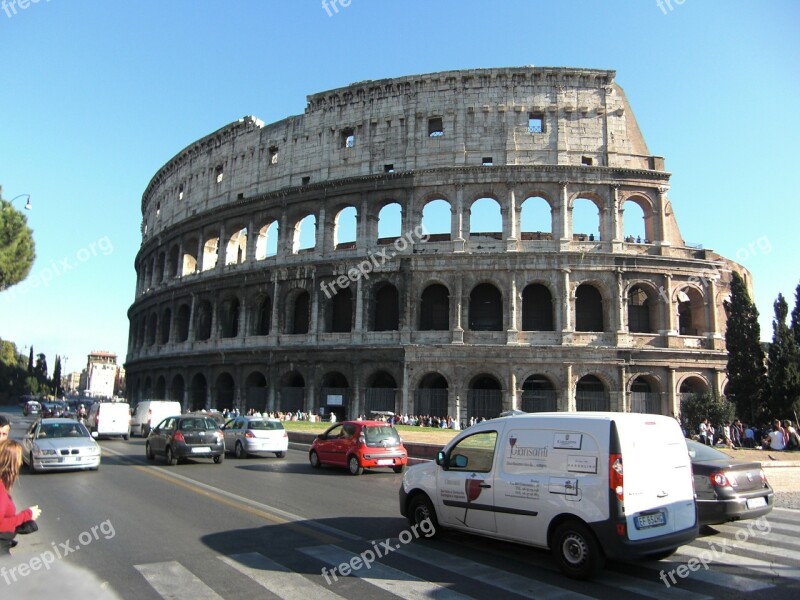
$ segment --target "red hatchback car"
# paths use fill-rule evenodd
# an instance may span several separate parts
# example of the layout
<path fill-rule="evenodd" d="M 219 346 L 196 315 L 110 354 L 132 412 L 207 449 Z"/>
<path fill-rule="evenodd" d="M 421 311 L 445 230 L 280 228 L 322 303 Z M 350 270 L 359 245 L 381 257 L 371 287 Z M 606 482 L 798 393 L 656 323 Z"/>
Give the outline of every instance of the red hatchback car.
<path fill-rule="evenodd" d="M 365 468 L 382 467 L 392 468 L 395 473 L 402 473 L 407 463 L 408 455 L 396 429 L 383 421 L 345 421 L 334 425 L 315 438 L 309 453 L 310 464 L 315 469 L 324 464 L 343 467 L 347 467 L 352 475 L 360 475 Z"/>

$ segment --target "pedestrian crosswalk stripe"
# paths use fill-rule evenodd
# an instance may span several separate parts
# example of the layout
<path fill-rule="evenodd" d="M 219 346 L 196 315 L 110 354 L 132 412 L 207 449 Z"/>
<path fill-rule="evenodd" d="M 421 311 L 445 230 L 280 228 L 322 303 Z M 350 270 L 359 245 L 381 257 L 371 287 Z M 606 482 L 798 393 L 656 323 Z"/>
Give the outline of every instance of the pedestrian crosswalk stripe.
<path fill-rule="evenodd" d="M 206 600 L 224 600 L 218 594 L 182 565 L 175 561 L 137 565 L 135 567 L 152 587 L 164 598 L 170 600 L 195 600 L 199 598 Z"/>
<path fill-rule="evenodd" d="M 363 567 L 357 570 L 352 571 L 352 575 L 379 588 L 394 594 L 407 600 L 429 600 L 433 598 L 440 600 L 465 600 L 470 597 L 453 591 L 443 586 L 420 579 L 412 575 L 374 561 L 369 568 Z M 301 548 L 297 548 L 299 551 L 333 567 L 346 563 L 358 555 L 334 545 L 327 545 Z"/>
<path fill-rule="evenodd" d="M 308 600 L 312 597 L 316 600 L 338 600 L 342 597 L 317 584 L 300 574 L 291 571 L 286 567 L 258 553 L 245 553 L 228 556 L 218 556 L 220 560 L 253 580 L 283 600 Z"/>
<path fill-rule="evenodd" d="M 693 580 L 697 580 L 709 584 L 742 592 L 752 592 L 775 587 L 774 585 L 768 582 L 733 574 L 715 571 L 710 568 L 707 570 L 701 567 L 699 570 L 692 572 L 689 577 Z M 665 573 L 675 570 L 680 565 L 685 563 L 661 561 L 658 564 Z M 671 584 L 671 581 L 668 577 L 667 582 Z"/>
<path fill-rule="evenodd" d="M 520 595 L 537 598 L 537 600 L 577 600 L 590 598 L 584 595 L 574 592 L 527 577 L 517 575 L 467 559 L 427 547 L 424 543 L 416 543 L 411 546 L 401 547 L 397 552 L 402 555 L 415 560 L 421 561 L 456 574 Z"/>
<path fill-rule="evenodd" d="M 767 561 L 749 557 L 743 556 L 729 552 L 722 554 L 718 557 L 714 555 L 713 551 L 707 548 L 699 548 L 691 546 L 682 546 L 679 552 L 680 556 L 695 558 L 702 558 L 707 560 L 710 554 L 712 558 L 709 564 L 725 564 L 744 568 L 772 576 L 779 576 L 783 578 L 800 579 L 800 569 L 771 561 Z"/>

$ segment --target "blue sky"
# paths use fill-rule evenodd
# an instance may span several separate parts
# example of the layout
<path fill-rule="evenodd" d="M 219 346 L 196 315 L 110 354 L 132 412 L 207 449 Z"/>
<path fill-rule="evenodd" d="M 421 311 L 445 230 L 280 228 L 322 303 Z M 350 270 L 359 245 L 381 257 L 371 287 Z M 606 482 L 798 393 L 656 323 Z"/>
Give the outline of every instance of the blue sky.
<path fill-rule="evenodd" d="M 141 195 L 156 170 L 189 143 L 249 113 L 269 123 L 304 111 L 306 95 L 363 80 L 464 68 L 534 65 L 613 69 L 625 90 L 652 154 L 663 156 L 672 175 L 670 196 L 684 238 L 738 261 L 753 273 L 763 339 L 771 338 L 772 301 L 782 292 L 793 307 L 795 286 L 800 282 L 800 204 L 790 174 L 797 171 L 800 120 L 794 115 L 800 91 L 800 2 L 673 0 L 601 1 L 354 0 L 329 16 L 319 0 L 109 2 L 97 0 L 41 0 L 22 6 L 0 1 L 0 184 L 5 198 L 31 193 L 34 209 L 27 213 L 36 240 L 37 259 L 31 274 L 47 284 L 18 286 L 0 294 L 0 337 L 45 353 L 51 365 L 56 353 L 66 357 L 69 372 L 83 367 L 90 350 L 110 350 L 125 358 L 128 330 L 127 311 L 134 297 L 134 260 L 140 241 Z"/>

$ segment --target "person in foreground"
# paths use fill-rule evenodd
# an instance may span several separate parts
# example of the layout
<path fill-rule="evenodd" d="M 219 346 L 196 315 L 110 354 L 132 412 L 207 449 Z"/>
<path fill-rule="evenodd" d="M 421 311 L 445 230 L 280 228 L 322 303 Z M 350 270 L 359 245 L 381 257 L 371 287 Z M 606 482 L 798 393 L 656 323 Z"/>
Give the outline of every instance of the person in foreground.
<path fill-rule="evenodd" d="M 0 481 L 3 485 L 0 489 L 0 555 L 9 554 L 11 548 L 16 545 L 14 538 L 17 532 L 17 528 L 24 523 L 37 520 L 41 513 L 38 505 L 26 509 L 18 513 L 10 495 L 10 491 L 17 480 L 22 462 L 22 446 L 16 441 L 9 439 L 4 439 L 0 444 Z"/>

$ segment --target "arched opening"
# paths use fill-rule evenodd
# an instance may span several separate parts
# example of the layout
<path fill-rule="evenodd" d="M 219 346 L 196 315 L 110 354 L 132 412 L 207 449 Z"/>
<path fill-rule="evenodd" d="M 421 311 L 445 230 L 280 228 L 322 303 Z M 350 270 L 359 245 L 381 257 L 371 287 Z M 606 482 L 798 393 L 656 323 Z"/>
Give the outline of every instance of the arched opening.
<path fill-rule="evenodd" d="M 544 198 L 538 196 L 534 196 L 526 199 L 522 204 L 520 208 L 520 236 L 522 240 L 552 240 L 552 210 L 548 201 Z"/>
<path fill-rule="evenodd" d="M 294 255 L 302 251 L 314 249 L 316 245 L 316 215 L 309 214 L 296 223 L 294 229 L 292 251 Z"/>
<path fill-rule="evenodd" d="M 143 389 L 144 398 L 148 399 L 153 397 L 153 386 L 151 377 L 147 376 L 145 379 Z"/>
<path fill-rule="evenodd" d="M 681 382 L 679 389 L 679 394 L 681 402 L 692 399 L 695 395 L 708 393 L 709 389 L 706 381 L 700 377 L 696 376 L 689 376 Z"/>
<path fill-rule="evenodd" d="M 524 288 L 522 295 L 522 331 L 554 331 L 553 305 L 552 296 L 548 288 L 541 284 L 530 284 Z"/>
<path fill-rule="evenodd" d="M 267 335 L 270 333 L 272 309 L 272 300 L 270 296 L 264 295 L 257 304 L 253 334 L 256 335 Z"/>
<path fill-rule="evenodd" d="M 579 411 L 610 411 L 610 400 L 609 395 L 604 384 L 600 379 L 593 375 L 586 375 L 577 382 L 576 389 L 576 409 Z"/>
<path fill-rule="evenodd" d="M 382 207 L 378 216 L 378 244 L 388 244 L 392 243 L 402 235 L 402 208 L 399 203 L 393 202 Z"/>
<path fill-rule="evenodd" d="M 307 334 L 309 330 L 310 316 L 310 297 L 307 291 L 301 291 L 295 298 L 293 303 L 290 304 L 291 312 L 287 321 L 291 326 L 289 332 L 291 334 Z"/>
<path fill-rule="evenodd" d="M 168 278 L 173 279 L 179 275 L 180 266 L 180 262 L 179 249 L 177 245 L 173 245 L 170 249 L 168 265 Z"/>
<path fill-rule="evenodd" d="M 493 284 L 485 283 L 475 286 L 470 294 L 469 315 L 469 329 L 475 331 L 503 331 L 503 305 L 502 296 L 499 290 Z"/>
<path fill-rule="evenodd" d="M 196 314 L 196 339 L 200 341 L 208 340 L 211 338 L 212 324 L 212 307 L 209 301 L 205 300 L 198 303 Z"/>
<path fill-rule="evenodd" d="M 218 259 L 219 237 L 215 236 L 207 239 L 206 240 L 203 246 L 202 268 L 203 272 L 210 270 L 216 267 Z"/>
<path fill-rule="evenodd" d="M 650 299 L 645 289 L 635 284 L 630 290 L 628 294 L 628 328 L 631 333 L 654 333 L 653 320 L 654 303 Z"/>
<path fill-rule="evenodd" d="M 197 238 L 191 238 L 185 243 L 184 247 L 185 251 L 182 256 L 180 268 L 180 276 L 182 277 L 196 273 L 198 269 L 198 257 L 195 249 L 197 248 L 199 243 Z"/>
<path fill-rule="evenodd" d="M 469 223 L 470 231 L 470 237 L 486 237 L 500 240 L 503 239 L 503 227 L 501 207 L 497 201 L 492 198 L 482 198 L 474 201 L 470 208 L 470 219 Z"/>
<path fill-rule="evenodd" d="M 471 419 L 480 420 L 495 418 L 499 416 L 502 411 L 502 388 L 499 381 L 493 375 L 483 374 L 475 376 L 469 386 L 468 397 L 467 417 Z"/>
<path fill-rule="evenodd" d="M 572 222 L 573 240 L 578 241 L 592 241 L 600 239 L 600 215 L 598 206 L 591 200 L 582 198 L 578 198 L 573 202 L 572 215 Z"/>
<path fill-rule="evenodd" d="M 349 397 L 350 393 L 348 380 L 341 372 L 329 372 L 324 375 L 322 379 L 320 393 L 320 409 L 324 408 L 323 413 L 326 417 L 332 413 L 336 415 L 337 421 L 341 421 L 347 419 L 347 412 L 349 408 Z"/>
<path fill-rule="evenodd" d="M 233 377 L 229 373 L 225 372 L 220 374 L 217 378 L 216 383 L 216 408 L 221 411 L 227 409 L 229 410 L 233 408 L 235 404 L 235 385 Z"/>
<path fill-rule="evenodd" d="M 581 284 L 576 291 L 576 300 L 575 304 L 576 318 L 576 331 L 589 332 L 600 332 L 604 331 L 603 305 L 603 300 L 599 291 L 593 286 L 589 284 Z"/>
<path fill-rule="evenodd" d="M 527 378 L 523 384 L 521 403 L 521 409 L 526 412 L 553 412 L 557 411 L 557 396 L 555 388 L 550 379 L 543 375 L 537 374 Z"/>
<path fill-rule="evenodd" d="M 358 221 L 356 208 L 352 206 L 348 206 L 337 213 L 334 219 L 334 247 L 336 250 L 356 248 L 357 234 Z"/>
<path fill-rule="evenodd" d="M 661 401 L 656 382 L 651 378 L 647 376 L 638 376 L 632 381 L 630 391 L 630 412 L 656 414 L 661 414 Z"/>
<path fill-rule="evenodd" d="M 424 231 L 429 235 L 428 242 L 443 241 L 447 241 L 451 239 L 451 206 L 446 200 L 438 199 L 426 203 L 423 208 L 421 224 Z"/>
<path fill-rule="evenodd" d="M 338 291 L 326 305 L 326 320 L 328 324 L 327 331 L 334 333 L 344 333 L 352 331 L 353 317 L 353 295 L 349 286 Z"/>
<path fill-rule="evenodd" d="M 420 330 L 425 331 L 450 330 L 449 317 L 449 293 L 446 287 L 440 284 L 432 284 L 425 288 L 421 296 L 420 311 Z"/>
<path fill-rule="evenodd" d="M 155 278 L 155 283 L 158 284 L 163 282 L 165 273 L 166 265 L 166 256 L 164 252 L 160 252 L 158 256 L 156 263 Z"/>
<path fill-rule="evenodd" d="M 245 405 L 245 411 L 253 410 L 262 413 L 267 412 L 268 396 L 268 391 L 266 377 L 261 373 L 256 371 L 249 374 L 245 381 L 246 396 Z"/>
<path fill-rule="evenodd" d="M 257 260 L 262 260 L 276 255 L 278 246 L 278 233 L 279 225 L 277 219 L 260 228 L 257 236 L 255 258 Z"/>
<path fill-rule="evenodd" d="M 161 399 L 166 398 L 166 380 L 163 375 L 158 377 L 156 381 L 156 385 L 154 391 L 154 397 L 157 399 Z"/>
<path fill-rule="evenodd" d="M 155 345 L 157 328 L 158 324 L 158 319 L 156 314 L 152 313 L 149 317 L 148 321 L 147 332 L 147 345 L 151 346 Z"/>
<path fill-rule="evenodd" d="M 281 381 L 281 385 L 279 406 L 278 411 L 286 413 L 290 412 L 294 413 L 303 411 L 305 402 L 305 384 L 303 376 L 299 373 L 295 371 L 290 371 L 284 375 Z"/>
<path fill-rule="evenodd" d="M 171 334 L 172 317 L 172 313 L 170 308 L 165 308 L 162 313 L 161 324 L 161 332 L 159 343 L 163 345 L 169 343 Z"/>
<path fill-rule="evenodd" d="M 377 371 L 368 378 L 365 399 L 364 411 L 367 418 L 372 418 L 371 411 L 388 411 L 395 412 L 396 392 L 397 384 L 395 379 L 392 375 L 385 371 Z"/>
<path fill-rule="evenodd" d="M 417 418 L 430 417 L 445 417 L 449 414 L 448 409 L 448 385 L 447 381 L 441 374 L 433 372 L 427 374 L 421 379 L 415 392 L 415 407 Z"/>
<path fill-rule="evenodd" d="M 198 411 L 207 408 L 208 396 L 207 382 L 205 378 L 202 374 L 198 374 L 193 377 L 189 392 L 190 396 L 190 400 L 191 410 Z"/>
<path fill-rule="evenodd" d="M 678 309 L 679 335 L 692 336 L 700 336 L 706 328 L 705 317 L 705 307 L 703 295 L 695 288 L 686 287 L 677 293 Z"/>
<path fill-rule="evenodd" d="M 241 264 L 245 261 L 247 244 L 248 232 L 246 227 L 242 227 L 231 236 L 226 246 L 226 252 L 225 265 L 232 265 Z"/>
<path fill-rule="evenodd" d="M 178 309 L 176 320 L 176 342 L 185 342 L 188 340 L 190 327 L 190 320 L 191 310 L 188 304 L 181 304 Z"/>
<path fill-rule="evenodd" d="M 374 296 L 372 315 L 373 331 L 395 331 L 399 330 L 399 294 L 397 288 L 389 282 L 381 284 L 377 284 Z"/>
<path fill-rule="evenodd" d="M 220 338 L 233 338 L 238 336 L 239 331 L 240 309 L 240 303 L 238 298 L 233 297 L 224 299 L 220 306 Z"/>
<path fill-rule="evenodd" d="M 651 242 L 646 233 L 645 220 L 645 215 L 641 206 L 636 202 L 628 199 L 623 205 L 623 223 L 624 237 L 625 241 L 638 243 Z"/>
<path fill-rule="evenodd" d="M 173 377 L 169 393 L 169 400 L 180 402 L 182 407 L 184 407 L 184 400 L 185 384 L 183 376 L 179 374 Z"/>

